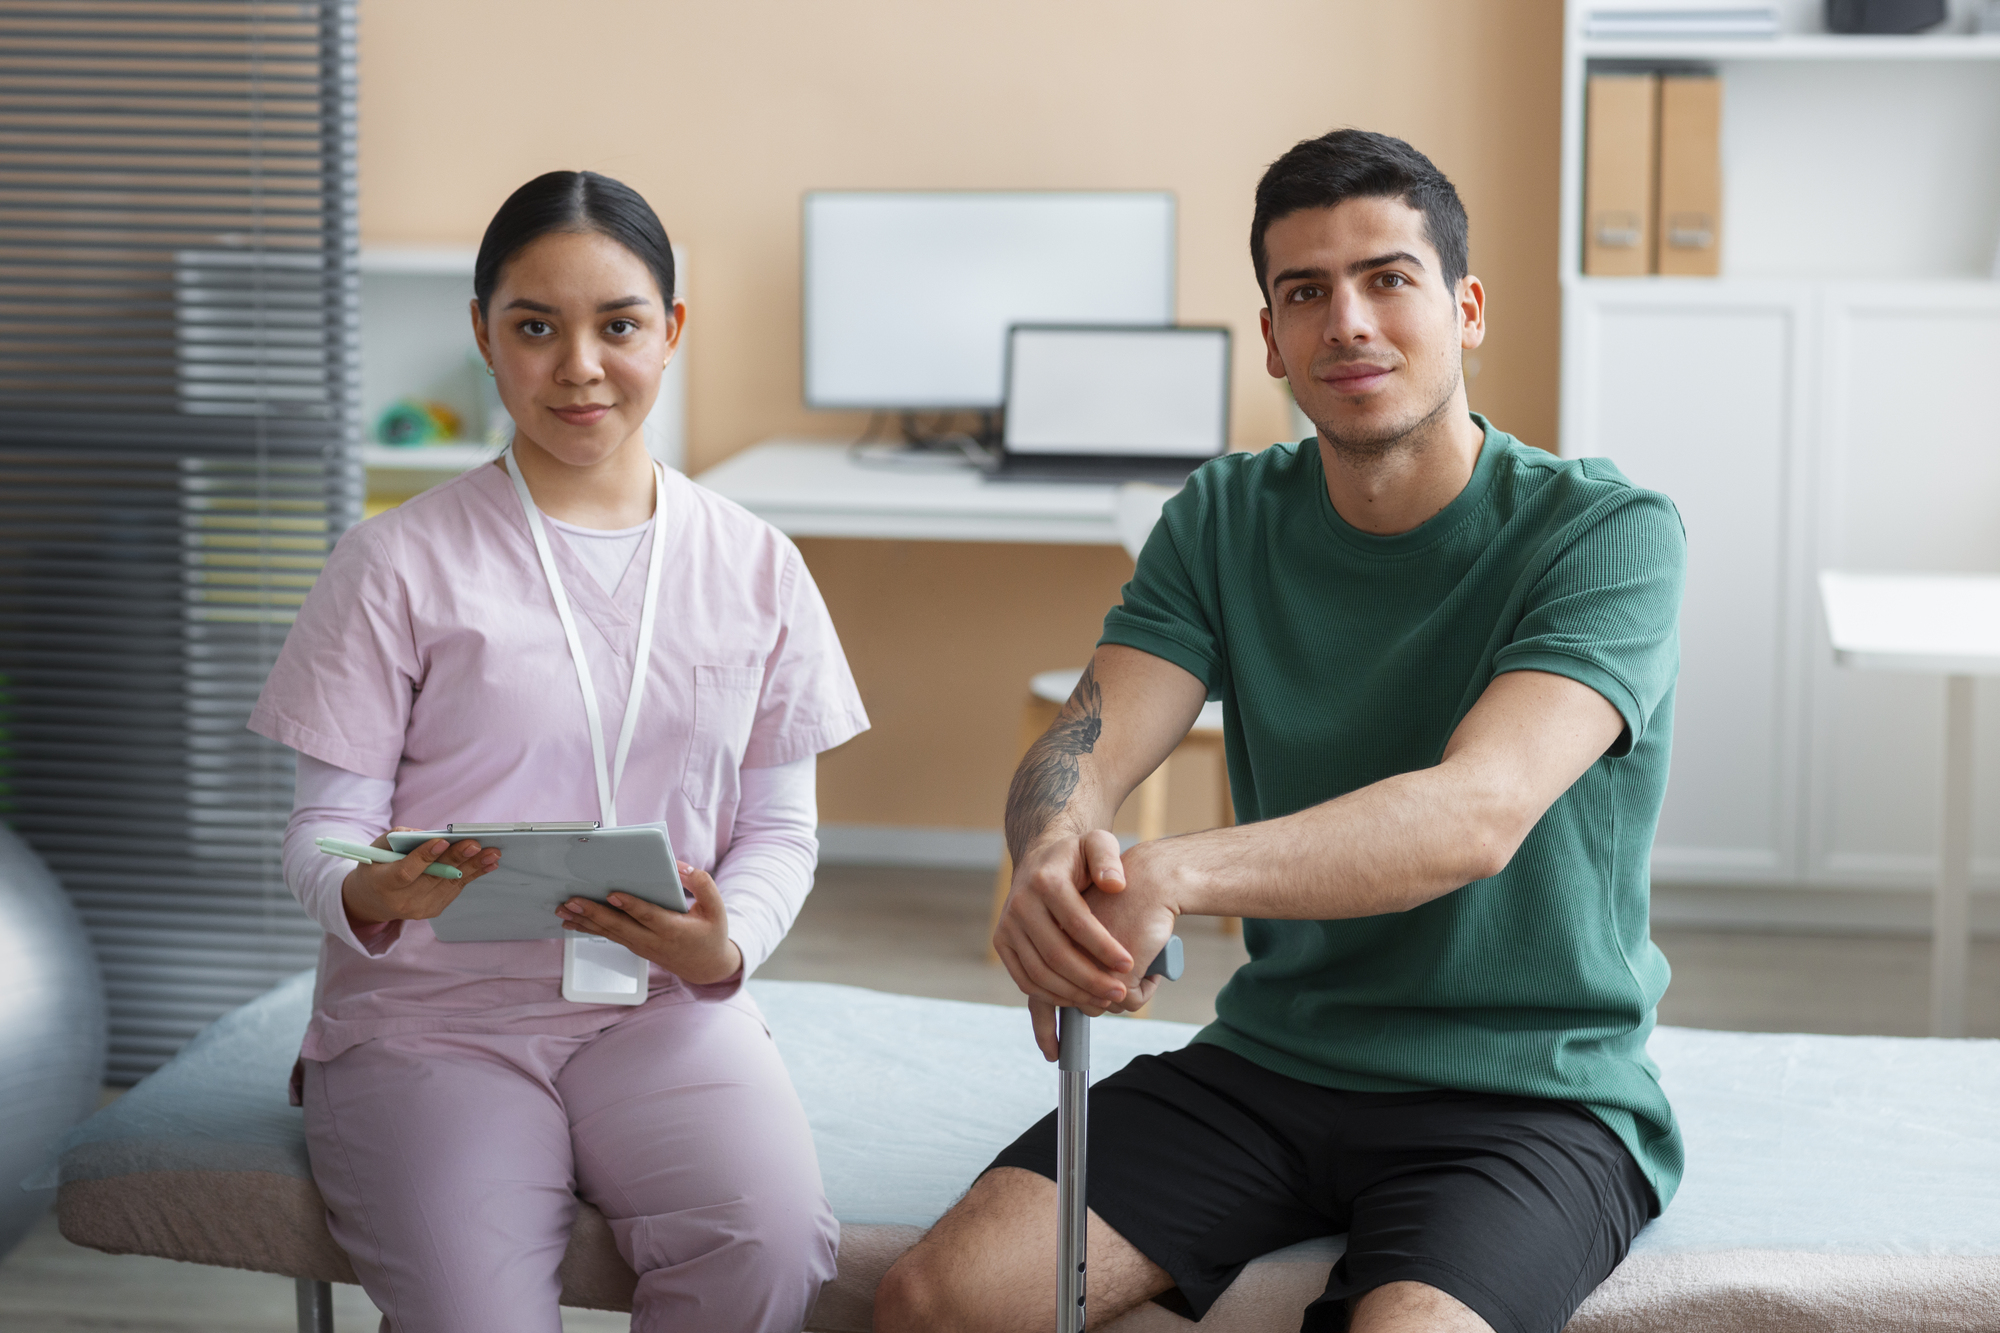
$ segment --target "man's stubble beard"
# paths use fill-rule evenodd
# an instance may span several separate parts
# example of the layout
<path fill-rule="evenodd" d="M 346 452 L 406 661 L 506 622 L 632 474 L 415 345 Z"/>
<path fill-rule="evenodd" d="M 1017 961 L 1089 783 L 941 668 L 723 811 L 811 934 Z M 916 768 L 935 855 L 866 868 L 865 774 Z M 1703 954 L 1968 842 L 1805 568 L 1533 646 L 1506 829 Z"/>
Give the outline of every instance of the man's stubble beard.
<path fill-rule="evenodd" d="M 1338 457 L 1351 466 L 1371 470 L 1389 457 L 1401 452 L 1419 450 L 1427 444 L 1439 422 L 1449 413 L 1463 379 L 1462 370 L 1456 367 L 1434 403 L 1412 418 L 1367 436 L 1337 434 L 1324 423 L 1314 421 L 1319 436 Z"/>

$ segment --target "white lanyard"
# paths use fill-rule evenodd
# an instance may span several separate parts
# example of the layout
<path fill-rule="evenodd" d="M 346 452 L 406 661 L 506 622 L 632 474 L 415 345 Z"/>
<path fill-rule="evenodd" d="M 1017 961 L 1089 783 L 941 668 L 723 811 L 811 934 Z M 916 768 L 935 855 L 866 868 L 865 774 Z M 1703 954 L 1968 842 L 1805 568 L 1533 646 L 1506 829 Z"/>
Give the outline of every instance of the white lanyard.
<path fill-rule="evenodd" d="M 528 523 L 571 654 L 587 717 L 602 822 L 607 828 L 619 824 L 615 801 L 634 735 L 649 668 L 664 549 L 665 482 L 660 466 L 654 462 L 655 499 L 651 549 L 629 693 L 613 765 L 607 764 L 598 698 L 560 573 L 557 568 L 543 522 L 510 448 L 504 460 Z"/>

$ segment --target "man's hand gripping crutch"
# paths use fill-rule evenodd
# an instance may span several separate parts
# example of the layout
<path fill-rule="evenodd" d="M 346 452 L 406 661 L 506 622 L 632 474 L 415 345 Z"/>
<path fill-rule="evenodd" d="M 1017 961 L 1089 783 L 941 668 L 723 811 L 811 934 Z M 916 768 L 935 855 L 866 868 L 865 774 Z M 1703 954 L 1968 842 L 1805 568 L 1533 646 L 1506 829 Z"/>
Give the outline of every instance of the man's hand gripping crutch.
<path fill-rule="evenodd" d="M 1030 994 L 1038 1044 L 1059 1066 L 1057 1185 L 1058 1206 L 1057 1333 L 1084 1333 L 1087 1309 L 1087 1146 L 1090 1018 L 1112 1009 L 1130 1011 L 1144 1006 L 1162 980 L 1178 980 L 1183 970 L 1182 941 L 1169 933 L 1139 977 L 1128 974 L 1117 983 L 1122 993 L 1114 1000 L 1109 987 L 1079 996 L 1080 1004 L 1052 1005 L 1047 995 Z M 1092 887 L 1077 897 L 1085 915 L 1103 938 L 1094 941 L 1098 950 L 1121 950 L 1109 958 L 1093 949 L 1102 966 L 1129 968 L 1131 952 L 1118 942 L 1117 935 L 1138 936 L 1150 944 L 1153 936 L 1172 929 L 1173 913 L 1141 909 L 1135 900 L 1122 897 L 1126 884 L 1114 836 L 1099 830 L 1079 839 L 1078 851 Z"/>
<path fill-rule="evenodd" d="M 1108 826 L 1124 798 L 1168 756 L 1200 711 L 1205 691 L 1193 675 L 1135 649 L 1101 646 L 1053 726 L 1026 754 L 1009 792 L 1006 833 L 1015 868 L 1013 888 L 992 940 L 996 951 L 1029 1001 L 1037 1044 L 1047 1059 L 1060 1062 L 1061 1093 L 1058 1111 L 1058 1327 L 1076 1333 L 1084 1327 L 1086 1206 L 1084 1164 L 1089 1018 L 1108 1011 L 1131 1012 L 1144 1007 L 1162 980 L 1180 976 L 1180 942 L 1172 933 L 1179 912 L 1155 876 L 1128 876 L 1128 860 Z"/>

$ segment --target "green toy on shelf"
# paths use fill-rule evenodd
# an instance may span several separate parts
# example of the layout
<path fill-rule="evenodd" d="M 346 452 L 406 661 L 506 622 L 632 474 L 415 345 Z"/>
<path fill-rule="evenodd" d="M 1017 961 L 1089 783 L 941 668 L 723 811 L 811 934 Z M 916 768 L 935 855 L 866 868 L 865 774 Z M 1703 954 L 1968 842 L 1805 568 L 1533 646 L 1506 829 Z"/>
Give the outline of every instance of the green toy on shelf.
<path fill-rule="evenodd" d="M 451 441 L 460 437 L 461 421 L 458 413 L 444 403 L 406 398 L 389 406 L 376 421 L 375 436 L 383 443 L 399 447 Z"/>

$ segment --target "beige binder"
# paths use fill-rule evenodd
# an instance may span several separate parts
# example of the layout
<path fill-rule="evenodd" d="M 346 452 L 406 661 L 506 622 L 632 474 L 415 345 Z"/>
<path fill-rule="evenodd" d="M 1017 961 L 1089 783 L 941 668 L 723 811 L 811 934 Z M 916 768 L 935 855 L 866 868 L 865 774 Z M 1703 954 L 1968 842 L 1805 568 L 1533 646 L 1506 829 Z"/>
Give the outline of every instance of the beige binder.
<path fill-rule="evenodd" d="M 1662 274 L 1714 276 L 1720 273 L 1721 164 L 1720 159 L 1721 80 L 1714 76 L 1665 75 L 1660 86 L 1658 219 L 1656 228 L 1657 271 Z"/>
<path fill-rule="evenodd" d="M 1615 276 L 1645 275 L 1652 271 L 1659 75 L 1651 74 L 1600 74 L 1588 78 L 1585 152 L 1583 270 L 1588 275 Z"/>

